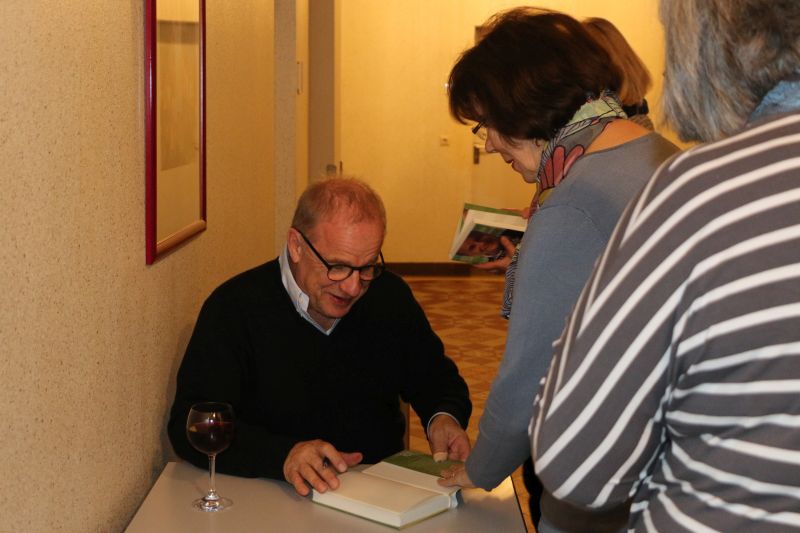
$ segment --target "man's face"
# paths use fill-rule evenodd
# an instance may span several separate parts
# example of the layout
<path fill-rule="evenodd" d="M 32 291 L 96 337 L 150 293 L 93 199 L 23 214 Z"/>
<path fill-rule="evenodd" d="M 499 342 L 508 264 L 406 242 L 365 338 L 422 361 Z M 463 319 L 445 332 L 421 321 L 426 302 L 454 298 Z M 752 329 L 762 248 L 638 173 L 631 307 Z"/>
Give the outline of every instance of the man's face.
<path fill-rule="evenodd" d="M 309 298 L 308 314 L 322 327 L 329 328 L 335 320 L 346 315 L 355 303 L 368 290 L 369 282 L 361 282 L 358 272 L 354 272 L 344 281 L 331 281 L 327 275 L 327 269 L 296 230 L 290 228 L 288 238 L 288 245 L 293 275 L 299 287 Z M 321 221 L 305 235 L 323 258 L 330 264 L 345 264 L 357 267 L 377 262 L 383 239 L 383 235 L 380 224 L 374 221 L 365 221 L 358 223 L 347 221 L 346 217 L 339 216 L 329 221 Z"/>

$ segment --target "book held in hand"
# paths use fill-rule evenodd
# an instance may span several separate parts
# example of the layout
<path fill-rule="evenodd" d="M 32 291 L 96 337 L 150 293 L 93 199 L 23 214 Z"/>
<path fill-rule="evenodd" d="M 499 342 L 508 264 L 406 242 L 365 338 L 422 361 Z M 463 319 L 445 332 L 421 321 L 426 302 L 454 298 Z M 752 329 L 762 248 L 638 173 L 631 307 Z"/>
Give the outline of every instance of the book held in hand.
<path fill-rule="evenodd" d="M 500 237 L 506 237 L 515 245 L 520 242 L 527 226 L 527 221 L 517 211 L 506 209 L 499 209 L 473 204 L 466 203 L 451 246 L 449 257 L 453 260 L 476 264 L 497 260 L 507 254 L 505 248 L 500 241 Z"/>
<path fill-rule="evenodd" d="M 320 494 L 315 489 L 312 493 L 312 501 L 361 517 L 398 528 L 412 524 L 457 506 L 457 493 L 460 487 L 443 487 L 437 484 L 440 471 L 462 463 L 455 461 L 435 462 L 430 455 L 405 450 L 363 470 L 351 470 L 339 475 L 340 487 Z"/>

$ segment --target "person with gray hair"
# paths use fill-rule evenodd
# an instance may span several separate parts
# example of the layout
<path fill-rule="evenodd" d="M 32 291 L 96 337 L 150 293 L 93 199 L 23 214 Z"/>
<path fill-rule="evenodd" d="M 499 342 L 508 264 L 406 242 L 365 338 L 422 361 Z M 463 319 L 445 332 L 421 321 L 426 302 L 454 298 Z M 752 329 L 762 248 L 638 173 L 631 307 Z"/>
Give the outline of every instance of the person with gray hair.
<path fill-rule="evenodd" d="M 538 476 L 555 497 L 585 509 L 602 509 L 633 498 L 629 523 L 630 531 L 698 532 L 800 531 L 800 155 L 800 3 L 795 0 L 661 0 L 660 14 L 667 38 L 664 107 L 668 120 L 683 139 L 705 142 L 666 162 L 627 208 L 583 291 L 556 347 L 555 357 L 536 397 L 530 429 L 532 452 Z"/>
<path fill-rule="evenodd" d="M 453 361 L 449 359 L 407 284 L 400 277 L 386 271 L 381 250 L 386 230 L 386 213 L 381 199 L 368 184 L 352 178 L 330 178 L 310 185 L 299 200 L 283 253 L 277 258 L 234 277 L 218 287 L 204 303 L 177 376 L 176 392 L 167 431 L 177 455 L 198 466 L 204 466 L 208 458 L 190 445 L 185 432 L 188 411 L 194 402 L 217 401 L 231 403 L 237 416 L 235 440 L 217 459 L 218 471 L 235 475 L 286 479 L 303 497 L 313 488 L 321 492 L 339 487 L 337 475 L 360 462 L 375 463 L 403 449 L 406 423 L 399 401 L 409 402 L 424 424 L 433 456 L 464 460 L 471 447 L 465 431 L 471 411 L 468 389 Z"/>

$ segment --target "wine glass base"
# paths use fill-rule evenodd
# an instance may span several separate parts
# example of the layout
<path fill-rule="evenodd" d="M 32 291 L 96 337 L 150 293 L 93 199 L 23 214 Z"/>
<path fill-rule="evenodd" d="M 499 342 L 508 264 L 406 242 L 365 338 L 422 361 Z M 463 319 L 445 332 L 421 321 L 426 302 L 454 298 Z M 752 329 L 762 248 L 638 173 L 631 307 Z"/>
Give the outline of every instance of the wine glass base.
<path fill-rule="evenodd" d="M 218 512 L 226 509 L 232 506 L 233 502 L 227 498 L 221 498 L 214 500 L 208 500 L 201 498 L 192 502 L 192 507 L 197 510 L 205 512 Z"/>

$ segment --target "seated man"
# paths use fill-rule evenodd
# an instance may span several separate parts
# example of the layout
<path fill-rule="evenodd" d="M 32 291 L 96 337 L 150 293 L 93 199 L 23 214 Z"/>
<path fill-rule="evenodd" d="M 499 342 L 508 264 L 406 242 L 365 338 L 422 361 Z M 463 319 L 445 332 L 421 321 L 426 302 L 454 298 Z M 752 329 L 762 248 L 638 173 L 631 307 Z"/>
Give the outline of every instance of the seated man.
<path fill-rule="evenodd" d="M 362 461 L 372 464 L 404 448 L 405 421 L 398 399 L 409 402 L 426 426 L 432 453 L 465 460 L 471 446 L 464 430 L 472 409 L 467 387 L 404 281 L 385 270 L 381 250 L 387 222 L 382 201 L 368 185 L 355 179 L 334 178 L 312 184 L 300 198 L 281 257 L 236 276 L 216 289 L 203 305 L 177 376 L 177 388 L 168 426 L 168 435 L 178 455 L 197 466 L 207 467 L 207 457 L 190 446 L 184 430 L 190 405 L 200 401 L 224 401 L 233 405 L 236 415 L 236 436 L 232 446 L 217 457 L 218 471 L 248 477 L 286 478 L 301 496 L 309 493 L 308 483 L 320 492 L 339 487 L 336 474 Z"/>

